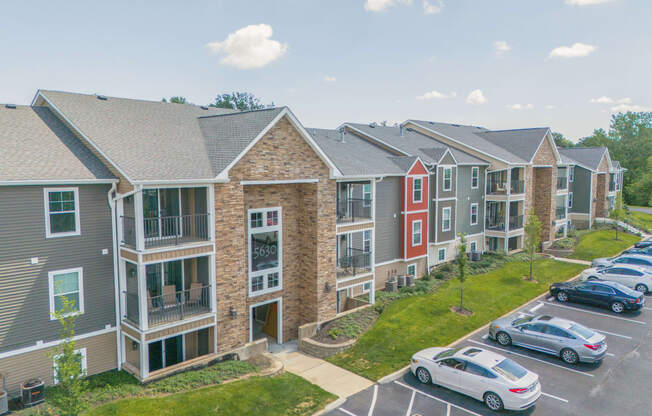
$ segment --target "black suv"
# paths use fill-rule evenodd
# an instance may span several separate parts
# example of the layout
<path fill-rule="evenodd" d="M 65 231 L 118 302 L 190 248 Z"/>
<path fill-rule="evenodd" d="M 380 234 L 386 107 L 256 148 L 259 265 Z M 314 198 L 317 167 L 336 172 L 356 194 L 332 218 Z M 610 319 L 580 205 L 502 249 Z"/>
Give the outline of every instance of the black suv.
<path fill-rule="evenodd" d="M 555 283 L 550 286 L 550 293 L 560 302 L 572 301 L 580 303 L 584 303 L 609 308 L 614 312 L 621 313 L 626 310 L 637 310 L 642 308 L 645 304 L 645 299 L 642 293 L 631 289 L 618 283 L 609 281 L 588 281 L 586 282 L 576 281 L 565 283 Z"/>

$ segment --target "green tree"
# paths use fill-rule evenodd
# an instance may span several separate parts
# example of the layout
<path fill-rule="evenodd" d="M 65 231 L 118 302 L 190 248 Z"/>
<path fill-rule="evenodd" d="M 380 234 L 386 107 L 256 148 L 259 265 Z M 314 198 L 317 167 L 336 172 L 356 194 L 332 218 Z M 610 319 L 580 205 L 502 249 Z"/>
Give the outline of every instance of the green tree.
<path fill-rule="evenodd" d="M 562 147 L 567 148 L 574 147 L 574 143 L 568 139 L 562 134 L 557 132 L 553 132 L 552 134 L 553 140 L 554 138 L 555 143 L 558 147 Z"/>
<path fill-rule="evenodd" d="M 541 241 L 541 237 L 542 225 L 538 217 L 534 213 L 533 207 L 530 211 L 526 226 L 525 227 L 525 238 L 524 245 L 525 251 L 529 257 L 530 266 L 529 271 L 529 276 L 528 280 L 533 280 L 533 270 L 534 254 L 538 251 Z"/>
<path fill-rule="evenodd" d="M 460 282 L 460 302 L 459 311 L 460 313 L 464 311 L 463 300 L 463 285 L 466 279 L 466 270 L 468 261 L 467 252 L 467 244 L 466 237 L 464 233 L 459 234 L 460 239 L 460 243 L 457 250 L 458 250 L 457 260 L 458 268 L 458 278 Z"/>
<path fill-rule="evenodd" d="M 268 105 L 263 105 L 260 100 L 252 94 L 247 92 L 233 92 L 230 94 L 222 94 L 217 96 L 214 103 L 210 104 L 211 107 L 234 109 L 242 111 L 262 109 L 269 107 L 274 107 L 273 102 Z"/>
<path fill-rule="evenodd" d="M 56 391 L 48 401 L 59 410 L 58 415 L 65 416 L 76 416 L 88 409 L 86 394 L 88 386 L 87 382 L 84 378 L 85 374 L 82 368 L 82 358 L 80 353 L 76 352 L 76 344 L 74 340 L 76 319 L 78 315 L 74 300 L 73 301 L 62 295 L 62 307 L 53 314 L 61 325 L 60 334 L 61 344 L 55 347 L 52 356 L 55 366 L 55 375 L 58 383 Z"/>
<path fill-rule="evenodd" d="M 622 195 L 622 192 L 618 192 L 615 202 L 614 209 L 610 213 L 610 218 L 616 221 L 622 221 L 625 219 L 625 213 Z M 615 221 L 613 224 L 615 231 L 615 239 L 618 240 L 618 231 L 619 225 Z"/>
<path fill-rule="evenodd" d="M 180 104 L 190 104 L 185 97 L 181 96 L 174 96 L 169 98 L 169 100 L 165 98 L 162 99 L 162 102 L 166 102 Z"/>

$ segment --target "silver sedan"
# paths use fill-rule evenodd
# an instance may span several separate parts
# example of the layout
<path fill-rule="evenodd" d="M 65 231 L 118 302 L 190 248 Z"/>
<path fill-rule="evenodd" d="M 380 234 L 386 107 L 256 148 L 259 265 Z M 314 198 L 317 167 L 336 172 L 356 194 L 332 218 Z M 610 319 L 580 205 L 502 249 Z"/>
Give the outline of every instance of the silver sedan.
<path fill-rule="evenodd" d="M 546 353 L 560 357 L 563 361 L 569 364 L 575 364 L 579 362 L 587 362 L 592 363 L 600 361 L 606 354 L 607 348 L 604 335 L 583 326 L 575 322 L 546 315 L 532 316 L 517 315 L 499 319 L 491 323 L 489 329 L 489 337 L 504 346 L 514 345 Z"/>

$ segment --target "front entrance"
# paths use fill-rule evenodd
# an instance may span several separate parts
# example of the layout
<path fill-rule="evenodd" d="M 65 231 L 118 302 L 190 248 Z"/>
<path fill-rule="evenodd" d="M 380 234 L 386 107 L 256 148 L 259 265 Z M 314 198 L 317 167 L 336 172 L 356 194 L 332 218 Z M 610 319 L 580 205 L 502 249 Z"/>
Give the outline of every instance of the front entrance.
<path fill-rule="evenodd" d="M 183 336 L 181 335 L 154 342 L 148 344 L 149 350 L 149 371 L 152 372 L 179 363 L 183 361 Z"/>
<path fill-rule="evenodd" d="M 282 319 L 281 300 L 278 299 L 255 305 L 250 307 L 250 341 L 253 341 L 264 338 L 268 338 L 268 344 L 275 343 L 282 344 Z"/>

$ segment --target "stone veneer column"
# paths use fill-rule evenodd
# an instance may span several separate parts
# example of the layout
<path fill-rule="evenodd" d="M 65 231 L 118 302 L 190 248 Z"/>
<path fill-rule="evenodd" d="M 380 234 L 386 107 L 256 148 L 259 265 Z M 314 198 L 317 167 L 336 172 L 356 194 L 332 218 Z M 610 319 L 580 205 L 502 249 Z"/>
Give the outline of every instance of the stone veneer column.
<path fill-rule="evenodd" d="M 597 177 L 596 200 L 597 198 L 596 207 L 596 212 L 595 216 L 600 217 L 606 217 L 608 212 L 607 205 L 606 197 L 608 190 L 608 182 L 607 180 L 608 174 L 598 174 Z"/>
<path fill-rule="evenodd" d="M 541 238 L 543 242 L 551 240 L 551 228 L 553 227 L 554 209 L 556 190 L 556 179 L 553 185 L 553 168 L 534 168 L 534 212 L 538 217 L 542 224 Z M 553 186 L 555 190 L 553 193 Z"/>

